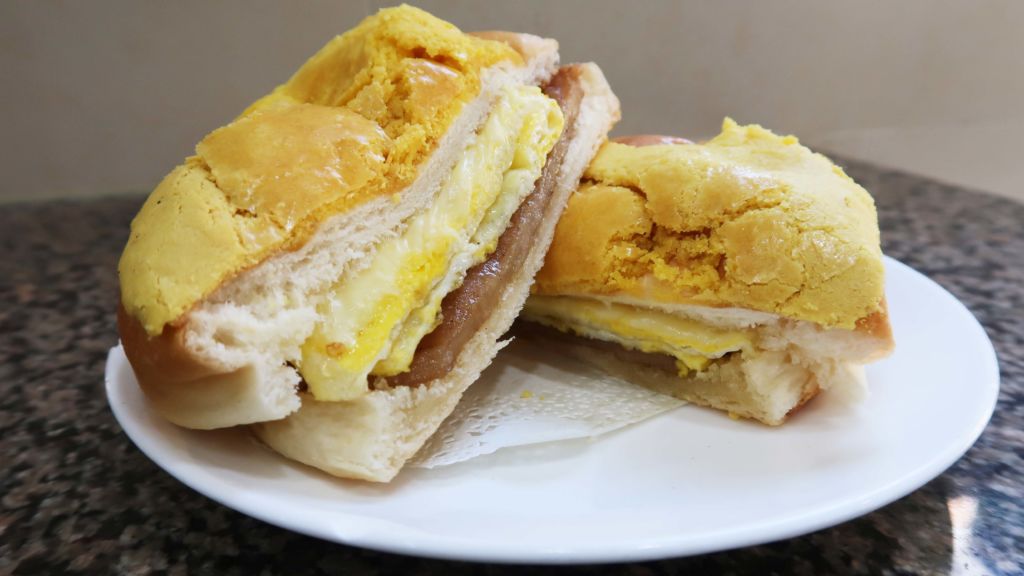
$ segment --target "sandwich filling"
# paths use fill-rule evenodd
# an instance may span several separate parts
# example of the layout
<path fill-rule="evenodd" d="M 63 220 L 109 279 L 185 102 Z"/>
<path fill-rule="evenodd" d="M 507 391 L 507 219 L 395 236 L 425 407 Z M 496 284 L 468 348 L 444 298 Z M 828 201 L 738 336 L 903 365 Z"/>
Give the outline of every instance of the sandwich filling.
<path fill-rule="evenodd" d="M 564 332 L 569 332 L 582 336 L 615 343 L 640 352 L 664 354 L 674 358 L 680 375 L 685 376 L 692 371 L 702 371 L 713 361 L 733 352 L 754 349 L 754 333 L 750 330 L 714 326 L 698 320 L 643 307 L 579 297 L 537 296 L 529 300 L 523 312 L 524 317 Z"/>
<path fill-rule="evenodd" d="M 512 216 L 508 226 L 501 235 L 493 252 L 484 260 L 469 270 L 462 284 L 442 300 L 439 325 L 421 340 L 415 352 L 409 371 L 387 379 L 386 386 L 416 386 L 443 377 L 451 371 L 464 347 L 490 317 L 492 309 L 501 305 L 507 286 L 515 281 L 536 243 L 536 239 L 549 213 L 559 180 L 563 178 L 563 168 L 572 141 L 576 138 L 577 121 L 583 105 L 584 89 L 581 80 L 582 68 L 577 66 L 562 67 L 543 88 L 545 94 L 557 102 L 562 111 L 564 128 L 560 137 L 549 153 L 540 178 L 530 193 Z"/>
<path fill-rule="evenodd" d="M 385 242 L 376 249 L 371 263 L 354 275 L 344 277 L 329 292 L 318 308 L 319 322 L 303 346 L 298 368 L 314 397 L 321 401 L 349 400 L 368 393 L 368 376 L 395 376 L 408 370 L 420 340 L 441 322 L 439 313 L 443 297 L 461 284 L 468 269 L 488 258 L 515 212 L 540 176 L 548 154 L 562 132 L 563 118 L 557 103 L 543 94 L 538 87 L 518 86 L 507 89 L 486 122 L 468 145 L 431 207 L 411 219 L 401 235 Z"/>

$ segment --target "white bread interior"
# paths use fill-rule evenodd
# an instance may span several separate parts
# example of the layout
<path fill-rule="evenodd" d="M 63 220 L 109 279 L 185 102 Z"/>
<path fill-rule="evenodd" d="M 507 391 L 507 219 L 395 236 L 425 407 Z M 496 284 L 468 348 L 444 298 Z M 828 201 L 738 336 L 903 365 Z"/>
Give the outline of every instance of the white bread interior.
<path fill-rule="evenodd" d="M 748 330 L 755 334 L 755 348 L 730 355 L 700 371 L 692 371 L 681 377 L 670 359 L 623 349 L 618 344 L 601 343 L 581 337 L 559 334 L 552 331 L 528 331 L 528 337 L 548 340 L 559 350 L 597 366 L 612 375 L 648 388 L 692 403 L 725 411 L 734 416 L 753 419 L 769 425 L 780 425 L 793 413 L 826 388 L 851 399 L 862 397 L 866 392 L 863 364 L 887 355 L 894 348 L 887 322 L 877 329 L 824 329 L 810 322 L 786 319 L 774 314 L 739 308 L 715 308 L 691 305 L 665 305 L 618 297 L 599 297 L 595 299 L 654 308 L 719 327 Z"/>
<path fill-rule="evenodd" d="M 284 418 L 298 409 L 301 402 L 296 390 L 301 378 L 295 369 L 286 363 L 300 357 L 299 347 L 313 331 L 317 317 L 316 309 L 331 284 L 341 277 L 368 266 L 377 247 L 383 240 L 399 236 L 410 217 L 430 206 L 470 138 L 488 117 L 502 91 L 510 85 L 540 85 L 552 76 L 558 65 L 557 41 L 524 34 L 503 33 L 497 36 L 522 54 L 525 65 L 499 64 L 482 72 L 480 94 L 466 105 L 418 173 L 416 180 L 398 194 L 399 201 L 383 196 L 324 222 L 305 245 L 294 251 L 283 251 L 233 278 L 175 322 L 174 353 L 180 360 L 177 364 L 164 361 L 162 369 L 149 371 L 139 380 L 153 406 L 168 420 L 188 428 L 211 429 Z M 189 371 L 203 375 L 199 378 L 174 372 L 177 367 L 187 365 Z"/>
<path fill-rule="evenodd" d="M 519 273 L 503 290 L 499 303 L 490 317 L 460 353 L 454 368 L 447 376 L 418 387 L 397 387 L 374 391 L 358 400 L 347 402 L 319 402 L 305 397 L 300 409 L 285 419 L 254 424 L 252 428 L 265 443 L 282 454 L 335 475 L 382 482 L 391 480 L 452 411 L 468 386 L 475 381 L 505 343 L 498 340 L 512 324 L 524 304 L 535 275 L 542 265 L 559 216 L 587 166 L 619 115 L 619 104 L 598 67 L 592 64 L 582 64 L 580 78 L 584 93 L 574 131 L 539 232 Z"/>

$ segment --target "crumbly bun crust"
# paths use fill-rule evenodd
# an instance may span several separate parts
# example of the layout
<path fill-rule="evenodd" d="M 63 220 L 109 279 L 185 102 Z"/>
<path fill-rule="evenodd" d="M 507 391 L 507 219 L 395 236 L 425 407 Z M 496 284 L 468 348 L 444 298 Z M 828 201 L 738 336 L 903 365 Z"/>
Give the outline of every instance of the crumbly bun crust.
<path fill-rule="evenodd" d="M 282 85 L 250 106 L 238 119 L 206 136 L 196 147 L 196 154 L 175 169 L 158 185 L 132 223 L 131 235 L 119 264 L 122 305 L 153 337 L 235 276 L 276 254 L 304 246 L 328 219 L 393 195 L 401 202 L 422 173 L 425 162 L 441 148 L 446 134 L 463 130 L 481 113 L 475 101 L 489 101 L 497 76 L 534 68 L 541 78 L 553 70 L 553 60 L 536 66 L 541 51 L 557 53 L 551 41 L 524 39 L 518 45 L 535 53 L 520 52 L 507 43 L 471 36 L 421 10 L 404 6 L 383 10 L 327 44 Z"/>
<path fill-rule="evenodd" d="M 706 143 L 635 146 L 613 142 L 606 144 L 584 174 L 584 182 L 569 203 L 535 288 L 539 294 L 626 297 L 646 302 L 744 308 L 846 329 L 887 324 L 883 302 L 884 278 L 876 212 L 871 196 L 824 156 L 802 147 L 794 136 L 780 137 L 757 125 L 741 126 L 726 118 L 720 135 Z"/>

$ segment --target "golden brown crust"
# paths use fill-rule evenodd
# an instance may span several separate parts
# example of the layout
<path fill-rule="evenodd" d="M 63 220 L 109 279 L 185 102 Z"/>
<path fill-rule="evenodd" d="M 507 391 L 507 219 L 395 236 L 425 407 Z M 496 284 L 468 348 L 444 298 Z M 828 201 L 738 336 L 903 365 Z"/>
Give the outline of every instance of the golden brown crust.
<path fill-rule="evenodd" d="M 118 303 L 117 318 L 119 335 L 126 354 L 141 385 L 144 389 L 148 387 L 158 388 L 201 379 L 226 372 L 200 361 L 189 349 L 184 342 L 185 329 L 180 325 L 168 324 L 159 336 L 150 337 L 137 319 L 128 314 L 123 305 Z"/>
<path fill-rule="evenodd" d="M 860 319 L 856 322 L 855 331 L 862 334 L 869 336 L 878 341 L 878 346 L 876 351 L 868 361 L 885 357 L 892 351 L 895 345 L 887 306 L 887 300 L 883 297 L 879 305 L 879 310 L 866 317 Z"/>
<path fill-rule="evenodd" d="M 118 326 L 122 344 L 140 387 L 148 398 L 149 405 L 169 421 L 188 428 L 201 429 L 220 428 L 253 421 L 253 414 L 279 414 L 280 418 L 298 408 L 299 400 L 289 387 L 286 396 L 259 384 L 269 376 L 259 373 L 262 368 L 247 366 L 237 369 L 230 369 L 205 362 L 186 345 L 186 327 L 168 325 L 158 337 L 149 337 L 139 322 L 133 318 L 119 304 L 118 315 Z M 277 376 L 287 386 L 289 375 L 276 374 L 269 377 Z"/>
<path fill-rule="evenodd" d="M 168 324 L 159 336 L 150 338 L 139 321 L 129 315 L 119 302 L 117 315 L 119 335 L 127 357 L 134 371 L 137 381 L 153 408 L 172 423 L 194 428 L 217 428 L 217 413 L 227 411 L 241 397 L 245 396 L 252 383 L 245 370 L 225 370 L 201 361 L 184 342 L 185 328 Z"/>

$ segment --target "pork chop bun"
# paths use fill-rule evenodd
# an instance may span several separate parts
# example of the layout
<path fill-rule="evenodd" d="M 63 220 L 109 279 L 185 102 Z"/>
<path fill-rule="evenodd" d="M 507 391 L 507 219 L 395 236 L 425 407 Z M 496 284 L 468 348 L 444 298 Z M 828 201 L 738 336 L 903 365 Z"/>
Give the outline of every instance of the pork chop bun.
<path fill-rule="evenodd" d="M 435 430 L 501 347 L 499 339 L 521 309 L 570 193 L 619 115 L 618 102 L 595 64 L 558 67 L 557 42 L 529 35 L 500 32 L 469 34 L 416 8 L 404 6 L 380 11 L 326 45 L 283 84 L 198 142 L 195 153 L 164 178 L 135 217 L 119 266 L 121 297 L 118 322 L 124 349 L 150 405 L 174 424 L 203 430 L 248 424 L 271 449 L 335 475 L 377 481 L 389 481 Z"/>
<path fill-rule="evenodd" d="M 794 136 L 779 136 L 757 125 L 742 126 L 727 118 L 719 135 L 704 143 L 659 136 L 630 137 L 606 144 L 588 167 L 557 228 L 556 235 L 523 317 L 570 336 L 559 339 L 566 349 L 632 381 L 685 400 L 777 426 L 823 390 L 838 389 L 857 395 L 864 389 L 863 365 L 888 354 L 894 348 L 884 292 L 884 270 L 875 205 L 869 193 L 827 158 L 802 146 Z"/>

